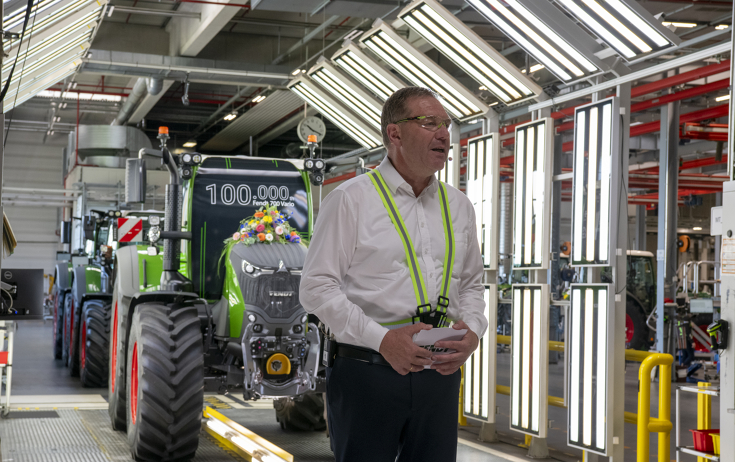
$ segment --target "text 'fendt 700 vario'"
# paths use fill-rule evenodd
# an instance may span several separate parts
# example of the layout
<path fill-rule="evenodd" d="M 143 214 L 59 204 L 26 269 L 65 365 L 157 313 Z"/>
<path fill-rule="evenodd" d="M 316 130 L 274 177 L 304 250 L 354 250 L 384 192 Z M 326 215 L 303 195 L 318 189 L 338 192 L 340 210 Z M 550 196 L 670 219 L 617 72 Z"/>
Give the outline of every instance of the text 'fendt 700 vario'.
<path fill-rule="evenodd" d="M 284 428 L 315 430 L 325 428 L 322 394 L 327 386 L 319 358 L 321 341 L 316 320 L 307 315 L 299 302 L 300 275 L 307 248 L 295 238 L 287 243 L 240 243 L 225 246 L 224 241 L 242 228 L 241 221 L 266 206 L 278 208 L 278 218 L 285 219 L 301 238 L 310 236 L 312 225 L 310 182 L 321 183 L 325 164 L 321 159 L 290 160 L 232 156 L 212 156 L 194 153 L 172 155 L 166 147 L 167 129 L 160 128 L 161 151 L 142 149 L 138 159 L 128 160 L 128 176 L 135 179 L 138 191 L 144 191 L 145 155 L 159 156 L 171 175 L 166 190 L 165 228 L 150 230 L 151 246 L 131 246 L 119 250 L 116 255 L 110 355 L 109 410 L 114 429 L 127 431 L 131 451 L 136 460 L 165 461 L 190 459 L 197 450 L 202 419 L 203 391 L 210 390 L 243 392 L 244 399 L 273 398 L 277 417 Z M 163 254 L 152 244 L 163 239 Z"/>

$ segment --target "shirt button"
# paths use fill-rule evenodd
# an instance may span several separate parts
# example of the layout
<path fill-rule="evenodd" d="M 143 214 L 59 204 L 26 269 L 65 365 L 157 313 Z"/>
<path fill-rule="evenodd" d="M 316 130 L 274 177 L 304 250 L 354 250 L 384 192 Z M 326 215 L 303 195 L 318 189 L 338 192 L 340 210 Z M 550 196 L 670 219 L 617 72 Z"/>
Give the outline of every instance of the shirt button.
<path fill-rule="evenodd" d="M 425 223 L 423 222 L 421 222 L 421 227 L 425 227 Z"/>

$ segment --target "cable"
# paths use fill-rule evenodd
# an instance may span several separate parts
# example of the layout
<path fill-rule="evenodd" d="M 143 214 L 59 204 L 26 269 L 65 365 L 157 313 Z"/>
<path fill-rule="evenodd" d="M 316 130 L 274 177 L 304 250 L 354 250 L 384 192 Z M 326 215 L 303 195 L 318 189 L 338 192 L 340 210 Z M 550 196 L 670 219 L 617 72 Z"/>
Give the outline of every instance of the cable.
<path fill-rule="evenodd" d="M 18 88 L 15 94 L 13 108 L 14 109 L 16 105 L 25 66 L 27 59 L 24 59 L 24 62 L 22 66 L 18 81 Z M 26 58 L 28 53 L 31 43 L 33 32 L 33 28 L 37 17 L 38 9 L 38 4 L 36 7 L 33 19 L 32 25 L 26 50 Z M 6 144 L 15 111 L 14 110 L 11 112 L 3 143 L 3 150 Z M 16 57 L 16 63 L 19 56 L 22 45 L 22 38 L 19 47 L 18 55 Z M 12 70 L 11 74 L 8 80 L 8 84 L 12 75 Z M 0 98 L 0 104 L 4 97 L 4 93 L 2 98 Z M 24 30 L 23 34 L 25 34 L 25 25 Z M 14 62 L 13 67 L 16 66 Z M 33 1 L 29 0 L 29 3 Z"/>
<path fill-rule="evenodd" d="M 12 296 L 9 291 L 8 291 L 5 289 L 0 287 L 0 291 L 1 290 L 7 294 L 9 300 L 10 306 L 6 309 L 8 310 L 3 309 L 3 314 L 5 314 L 10 313 L 13 307 L 13 300 Z"/>
<path fill-rule="evenodd" d="M 15 60 L 12 66 L 7 80 L 3 89 L 0 93 L 0 103 L 3 102 L 9 87 L 20 52 L 25 34 L 28 22 L 30 18 L 31 11 L 33 7 L 33 0 L 28 0 L 28 5 L 24 21 L 23 29 L 21 35 L 20 42 L 17 55 Z"/>

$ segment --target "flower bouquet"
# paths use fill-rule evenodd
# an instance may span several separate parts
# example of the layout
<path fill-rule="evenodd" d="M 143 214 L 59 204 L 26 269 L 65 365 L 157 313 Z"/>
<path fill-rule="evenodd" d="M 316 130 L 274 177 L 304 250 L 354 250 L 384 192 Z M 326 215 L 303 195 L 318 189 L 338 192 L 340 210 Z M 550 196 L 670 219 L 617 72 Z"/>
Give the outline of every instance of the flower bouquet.
<path fill-rule="evenodd" d="M 275 206 L 262 207 L 251 216 L 242 220 L 239 229 L 231 237 L 227 238 L 224 242 L 228 247 L 237 243 L 242 243 L 248 246 L 257 243 L 265 244 L 282 243 L 298 243 L 302 242 L 302 238 L 298 232 L 292 228 L 288 221 L 289 215 L 277 210 Z"/>

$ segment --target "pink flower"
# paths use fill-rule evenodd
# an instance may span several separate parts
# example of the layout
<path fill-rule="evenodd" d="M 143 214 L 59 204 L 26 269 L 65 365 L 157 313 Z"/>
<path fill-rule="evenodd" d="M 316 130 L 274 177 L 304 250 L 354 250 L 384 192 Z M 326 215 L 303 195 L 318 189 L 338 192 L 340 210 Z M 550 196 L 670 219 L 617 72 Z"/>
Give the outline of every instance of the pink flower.
<path fill-rule="evenodd" d="M 240 236 L 240 233 L 239 232 L 235 232 L 232 237 L 233 240 L 239 240 Z"/>
<path fill-rule="evenodd" d="M 275 229 L 275 233 L 279 235 L 283 234 L 283 228 L 281 226 L 277 226 Z"/>
<path fill-rule="evenodd" d="M 265 225 L 261 224 L 259 224 L 256 226 L 256 230 L 258 233 L 262 233 L 265 229 Z"/>

